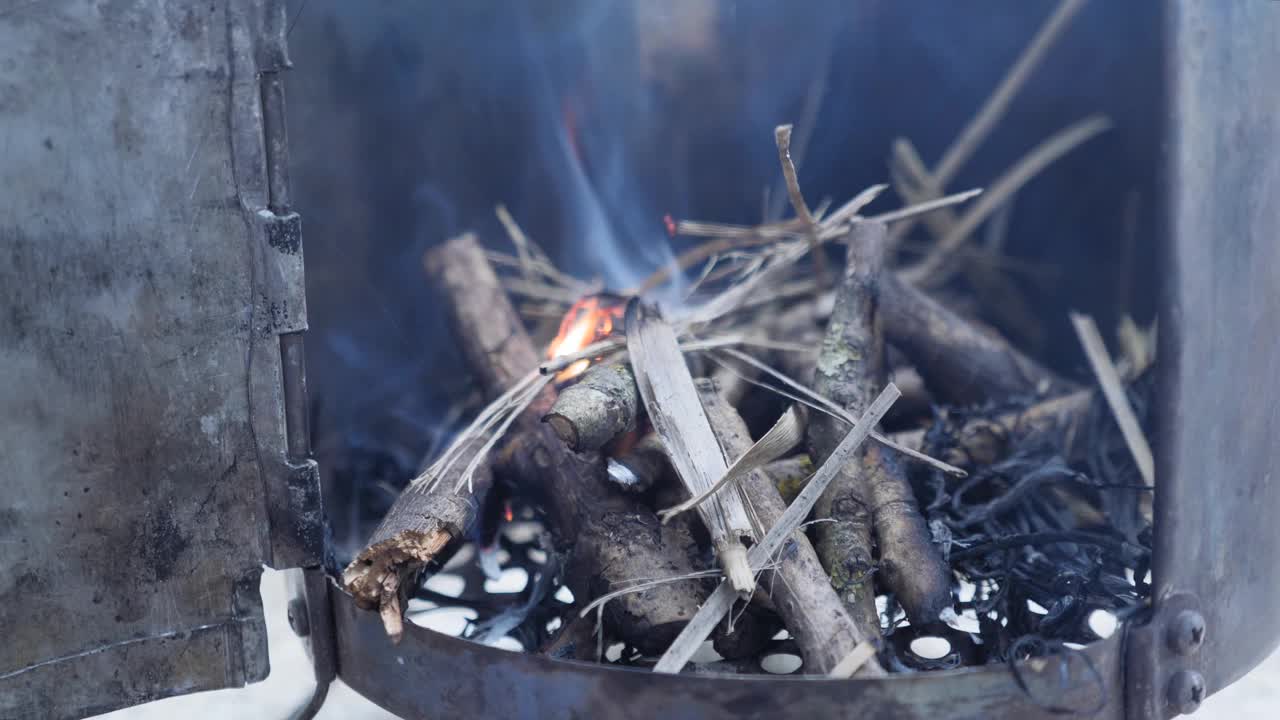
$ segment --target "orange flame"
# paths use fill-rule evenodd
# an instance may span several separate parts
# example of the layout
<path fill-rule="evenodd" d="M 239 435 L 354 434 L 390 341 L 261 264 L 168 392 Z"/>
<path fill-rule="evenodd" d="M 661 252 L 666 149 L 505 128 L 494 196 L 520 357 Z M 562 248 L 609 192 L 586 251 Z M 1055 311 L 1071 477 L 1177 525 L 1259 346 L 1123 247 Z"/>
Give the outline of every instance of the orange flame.
<path fill-rule="evenodd" d="M 621 319 L 625 308 L 619 304 L 604 304 L 598 296 L 589 296 L 579 300 L 570 308 L 561 322 L 557 336 L 550 345 L 548 355 L 552 359 L 579 352 L 591 344 L 607 336 L 613 332 L 615 320 Z M 557 374 L 556 380 L 562 382 L 583 372 L 591 364 L 589 359 L 581 359 L 571 364 Z"/>

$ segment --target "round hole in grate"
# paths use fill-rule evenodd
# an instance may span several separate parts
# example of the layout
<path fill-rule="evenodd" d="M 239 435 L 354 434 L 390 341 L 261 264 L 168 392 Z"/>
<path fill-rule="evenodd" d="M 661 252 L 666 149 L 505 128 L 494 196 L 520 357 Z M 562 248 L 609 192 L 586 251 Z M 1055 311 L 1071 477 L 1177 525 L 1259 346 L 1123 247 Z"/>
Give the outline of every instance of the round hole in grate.
<path fill-rule="evenodd" d="M 546 631 L 549 633 L 553 633 L 561 627 L 562 627 L 563 623 L 561 619 L 557 617 L 549 621 L 546 625 Z"/>
<path fill-rule="evenodd" d="M 979 619 L 976 612 L 972 609 L 965 609 L 960 613 L 954 615 L 947 620 L 947 624 L 954 629 L 968 633 L 979 633 L 981 630 Z"/>
<path fill-rule="evenodd" d="M 535 548 L 530 548 L 527 552 L 528 559 L 533 562 L 539 564 L 546 564 L 548 559 L 546 551 Z"/>
<path fill-rule="evenodd" d="M 799 670 L 803 663 L 802 659 L 797 655 L 785 653 L 775 653 L 764 657 L 761 661 L 761 666 L 767 673 L 784 675 L 793 673 Z"/>
<path fill-rule="evenodd" d="M 541 523 L 528 521 L 518 521 L 507 524 L 502 531 L 508 539 L 517 544 L 525 544 L 533 542 L 542 528 Z"/>
<path fill-rule="evenodd" d="M 528 572 L 522 567 L 505 568 L 497 579 L 487 579 L 484 583 L 484 590 L 489 593 L 516 593 L 524 589 L 528 582 Z"/>
<path fill-rule="evenodd" d="M 493 647 L 514 652 L 524 652 L 524 646 L 517 640 L 510 636 L 505 636 L 490 644 Z"/>
<path fill-rule="evenodd" d="M 471 562 L 475 554 L 475 546 L 471 543 L 467 543 L 458 549 L 449 559 L 441 570 L 452 570 L 463 566 Z"/>
<path fill-rule="evenodd" d="M 1034 601 L 1029 599 L 1027 602 L 1027 607 L 1032 613 L 1040 615 L 1045 615 L 1049 612 L 1044 607 Z"/>
<path fill-rule="evenodd" d="M 1096 609 L 1088 617 L 1088 625 L 1091 631 L 1101 639 L 1109 638 L 1116 630 L 1118 626 L 1118 619 L 1112 612 L 1101 609 Z"/>
<path fill-rule="evenodd" d="M 772 638 L 774 640 L 787 640 L 792 638 L 791 634 L 785 628 L 778 631 Z"/>
<path fill-rule="evenodd" d="M 409 615 L 408 619 L 414 624 L 440 633 L 456 637 L 460 636 L 472 620 L 476 619 L 477 615 L 476 611 L 470 608 L 460 607 L 441 607 L 443 608 L 430 609 Z"/>
<path fill-rule="evenodd" d="M 415 598 L 410 598 L 406 608 L 406 615 L 411 615 L 440 607 L 437 603 L 431 601 Z"/>
<path fill-rule="evenodd" d="M 951 652 L 951 643 L 944 638 L 933 636 L 926 636 L 912 640 L 910 647 L 911 652 L 917 656 L 925 659 L 934 660 L 941 659 Z"/>
<path fill-rule="evenodd" d="M 458 598 L 461 595 L 465 587 L 466 583 L 463 577 L 449 573 L 437 573 L 429 578 L 424 584 L 425 589 L 450 597 Z"/>
<path fill-rule="evenodd" d="M 626 644 L 619 642 L 611 645 L 605 650 L 605 660 L 608 662 L 617 662 L 621 657 Z"/>
<path fill-rule="evenodd" d="M 567 604 L 572 604 L 574 601 L 573 593 L 569 590 L 567 586 L 560 586 L 554 595 L 555 598 L 561 602 Z"/>

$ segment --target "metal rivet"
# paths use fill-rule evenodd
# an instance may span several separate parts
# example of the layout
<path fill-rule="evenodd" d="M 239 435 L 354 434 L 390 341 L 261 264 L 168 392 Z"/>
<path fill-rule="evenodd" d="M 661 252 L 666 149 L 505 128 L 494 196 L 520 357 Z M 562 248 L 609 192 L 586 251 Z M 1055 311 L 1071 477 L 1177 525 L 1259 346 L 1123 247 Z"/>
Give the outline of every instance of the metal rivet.
<path fill-rule="evenodd" d="M 1205 698 L 1205 680 L 1201 673 L 1190 670 L 1183 670 L 1175 673 L 1171 679 L 1167 695 L 1169 705 L 1177 714 L 1188 714 L 1197 710 Z"/>
<path fill-rule="evenodd" d="M 287 614 L 289 625 L 298 637 L 306 637 L 309 633 L 309 621 L 307 611 L 307 607 L 305 599 L 301 597 L 296 597 L 291 600 L 288 605 Z"/>
<path fill-rule="evenodd" d="M 1203 643 L 1206 631 L 1204 618 L 1200 613 L 1193 610 L 1182 610 L 1176 614 L 1170 623 L 1168 630 L 1168 642 L 1171 649 L 1179 655 L 1188 655 L 1198 649 Z"/>

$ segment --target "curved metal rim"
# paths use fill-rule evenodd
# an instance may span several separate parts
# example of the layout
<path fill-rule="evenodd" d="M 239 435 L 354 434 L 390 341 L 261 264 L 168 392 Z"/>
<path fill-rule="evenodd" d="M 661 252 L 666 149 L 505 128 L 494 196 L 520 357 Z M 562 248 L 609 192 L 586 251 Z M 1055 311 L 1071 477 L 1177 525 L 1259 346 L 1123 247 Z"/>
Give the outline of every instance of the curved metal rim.
<path fill-rule="evenodd" d="M 352 597 L 330 581 L 337 639 L 339 676 L 356 691 L 387 710 L 405 717 L 436 717 L 469 714 L 490 717 L 626 717 L 642 706 L 646 717 L 707 718 L 765 715 L 830 717 L 833 709 L 848 708 L 850 716 L 914 718 L 962 717 L 1059 718 L 1063 707 L 1073 708 L 1097 718 L 1121 718 L 1124 712 L 1121 654 L 1123 630 L 1066 659 L 1065 687 L 1062 661 L 1041 659 L 1021 663 L 1018 674 L 1005 665 L 890 676 L 886 678 L 838 680 L 800 676 L 669 675 L 506 651 L 455 638 L 409 624 L 398 646 L 387 640 L 376 614 L 359 610 Z"/>

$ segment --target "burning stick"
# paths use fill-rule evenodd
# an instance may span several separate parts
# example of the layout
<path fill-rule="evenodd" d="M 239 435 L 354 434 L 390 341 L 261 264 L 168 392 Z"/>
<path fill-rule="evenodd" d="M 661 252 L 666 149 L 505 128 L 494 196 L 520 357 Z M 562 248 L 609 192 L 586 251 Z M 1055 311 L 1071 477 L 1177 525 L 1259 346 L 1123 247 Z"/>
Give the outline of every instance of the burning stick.
<path fill-rule="evenodd" d="M 640 393 L 649 417 L 683 483 L 692 495 L 697 496 L 726 474 L 728 468 L 702 407 L 673 330 L 655 310 L 634 299 L 628 306 L 626 317 L 627 345 Z M 755 584 L 742 539 L 756 535 L 737 488 L 725 488 L 699 507 L 702 519 L 710 534 L 726 578 L 735 591 L 745 596 L 754 591 Z"/>
<path fill-rule="evenodd" d="M 555 403 L 543 418 L 570 449 L 576 452 L 599 450 L 617 436 L 634 428 L 636 423 L 639 401 L 634 377 L 629 367 L 622 364 L 603 364 L 592 368 L 583 373 L 578 381 L 561 391 Z"/>
<path fill-rule="evenodd" d="M 859 627 L 841 603 L 806 536 L 797 530 L 787 540 L 793 545 L 782 553 L 771 580 L 763 580 L 762 587 L 771 588 L 775 607 L 802 652 L 806 666 L 824 674 L 830 673 L 864 642 L 879 640 L 879 624 Z M 739 457 L 753 445 L 748 430 L 742 419 L 710 381 L 702 380 L 698 384 L 702 404 L 726 456 Z M 759 517 L 761 524 L 770 527 L 779 521 L 786 508 L 772 480 L 765 472 L 757 470 L 747 474 L 739 482 L 747 500 Z M 872 672 L 873 663 L 864 666 L 864 673 Z"/>
<path fill-rule="evenodd" d="M 876 424 L 901 393 L 891 383 L 876 399 L 830 455 L 795 501 L 786 509 L 761 540 L 749 550 L 748 559 L 752 568 L 764 568 L 809 515 L 819 497 L 829 485 L 842 466 L 849 461 Z M 737 595 L 728 585 L 722 583 L 710 596 L 655 665 L 654 672 L 677 673 L 686 664 L 703 641 L 731 608 Z M 854 673 L 871 657 L 866 651 L 875 644 L 867 640 L 838 664 L 836 669 L 844 678 Z M 873 613 L 871 622 L 878 623 L 878 619 Z"/>
<path fill-rule="evenodd" d="M 860 463 L 843 471 L 819 501 L 818 514 L 835 520 L 818 526 L 819 553 L 851 610 L 874 617 L 874 592 L 869 576 L 871 545 L 866 519 L 869 509 L 880 551 L 880 567 L 887 585 L 894 590 L 913 624 L 936 623 L 942 611 L 951 606 L 949 570 L 922 517 L 897 455 L 874 443 L 863 450 Z M 883 224 L 863 223 L 850 234 L 847 269 L 837 297 L 816 370 L 815 389 L 850 410 L 868 406 L 875 388 L 885 380 L 885 349 L 878 300 L 884 258 L 886 230 Z M 811 418 L 808 436 L 814 457 L 823 461 L 835 446 L 839 431 L 832 420 L 824 416 Z"/>
<path fill-rule="evenodd" d="M 554 402 L 554 391 L 546 386 L 514 423 L 522 442 L 511 446 L 514 456 L 508 465 L 543 487 L 560 550 L 571 551 L 570 569 L 566 574 L 572 592 L 582 601 L 639 577 L 660 573 L 673 576 L 694 572 L 690 556 L 697 553 L 692 538 L 680 528 L 660 526 L 653 514 L 632 498 L 608 490 L 603 462 L 597 457 L 574 455 L 539 418 Z M 537 354 L 475 237 L 467 234 L 428 251 L 424 261 L 436 287 L 444 294 L 457 341 L 484 389 L 492 396 L 538 366 Z M 618 599 L 608 607 L 613 627 L 625 641 L 650 652 L 663 647 L 696 609 L 703 595 L 699 583 L 693 580 L 665 584 L 645 593 L 633 593 Z M 389 526 L 393 518 L 425 518 L 433 511 L 426 494 L 404 493 L 380 530 L 393 534 L 408 529 Z M 354 593 L 362 586 L 347 586 Z"/>

